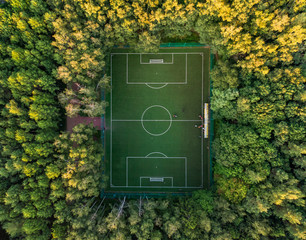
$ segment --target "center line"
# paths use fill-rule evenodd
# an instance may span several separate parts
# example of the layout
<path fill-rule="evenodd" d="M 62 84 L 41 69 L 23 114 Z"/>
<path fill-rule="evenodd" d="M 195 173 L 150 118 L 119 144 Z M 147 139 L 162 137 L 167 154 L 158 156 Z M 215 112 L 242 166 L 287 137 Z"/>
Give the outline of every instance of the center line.
<path fill-rule="evenodd" d="M 200 119 L 194 120 L 177 120 L 171 119 L 173 120 L 168 119 L 170 120 L 141 120 L 144 121 L 158 121 L 156 122 L 160 121 L 164 121 L 162 122 L 167 121 L 183 121 L 194 122 L 198 122 L 202 121 Z M 123 122 L 132 121 L 138 122 L 142 121 L 140 120 L 134 119 L 136 120 L 126 119 L 127 120 L 123 119 L 112 119 L 112 121 Z"/>

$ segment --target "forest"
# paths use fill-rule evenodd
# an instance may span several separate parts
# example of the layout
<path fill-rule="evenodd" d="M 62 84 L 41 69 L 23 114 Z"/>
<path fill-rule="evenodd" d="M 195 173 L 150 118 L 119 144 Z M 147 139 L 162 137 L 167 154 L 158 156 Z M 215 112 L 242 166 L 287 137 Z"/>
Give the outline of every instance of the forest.
<path fill-rule="evenodd" d="M 41 240 L 49 239 L 88 240 L 110 239 L 114 240 L 203 239 L 221 240 L 242 239 L 250 240 L 281 239 L 306 239 L 305 204 L 306 154 L 305 101 L 305 73 L 306 5 L 305 0 L 143 0 L 136 1 L 120 0 L 5 0 L 0 3 L 0 224 L 12 239 Z M 211 72 L 212 91 L 211 106 L 215 121 L 215 138 L 212 144 L 214 184 L 209 190 L 196 191 L 190 196 L 175 198 L 104 199 L 99 197 L 103 186 L 103 152 L 99 140 L 99 133 L 93 126 L 77 125 L 71 133 L 65 131 L 64 122 L 65 116 L 101 116 L 109 104 L 101 99 L 101 91 L 109 92 L 110 84 L 108 56 L 114 47 L 129 46 L 137 51 L 156 52 L 162 42 L 197 42 L 210 46 L 216 60 L 215 66 Z"/>

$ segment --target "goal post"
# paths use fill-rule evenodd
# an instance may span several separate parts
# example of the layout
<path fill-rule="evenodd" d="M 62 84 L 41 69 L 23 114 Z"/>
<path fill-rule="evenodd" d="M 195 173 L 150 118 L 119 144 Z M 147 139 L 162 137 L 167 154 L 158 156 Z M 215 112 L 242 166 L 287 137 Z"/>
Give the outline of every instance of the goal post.
<path fill-rule="evenodd" d="M 172 188 L 173 186 L 173 177 L 157 177 L 141 176 L 140 179 L 140 187 L 148 187 L 152 188 L 153 187 Z"/>
<path fill-rule="evenodd" d="M 164 63 L 164 59 L 151 59 L 150 58 L 149 63 L 154 64 L 159 64 Z"/>

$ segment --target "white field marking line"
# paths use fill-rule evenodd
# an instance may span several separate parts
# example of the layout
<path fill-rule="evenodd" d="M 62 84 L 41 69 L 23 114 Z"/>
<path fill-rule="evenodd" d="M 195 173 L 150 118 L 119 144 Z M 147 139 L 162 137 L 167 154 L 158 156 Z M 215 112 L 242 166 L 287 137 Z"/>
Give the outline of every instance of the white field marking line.
<path fill-rule="evenodd" d="M 187 54 L 185 54 L 185 82 L 187 85 L 187 60 L 188 62 L 187 58 Z"/>
<path fill-rule="evenodd" d="M 142 53 L 138 52 L 140 53 L 110 53 L 113 55 L 133 55 L 148 54 L 148 55 L 151 54 L 153 55 L 162 54 L 162 55 L 167 54 L 179 55 L 181 54 L 196 55 L 200 55 L 203 53 L 201 52 L 184 52 L 168 53 Z"/>
<path fill-rule="evenodd" d="M 178 189 L 176 188 L 183 189 L 200 189 L 203 187 L 193 187 L 177 186 L 172 187 L 164 186 L 157 186 L 159 187 L 153 186 L 144 186 L 146 187 L 142 186 L 144 187 L 136 186 L 117 186 L 113 185 L 110 187 L 115 188 L 166 188 L 173 189 L 171 188 Z"/>
<path fill-rule="evenodd" d="M 140 179 L 140 187 L 146 188 L 146 186 L 142 186 L 142 179 L 152 178 L 153 177 L 145 176 L 141 176 Z M 167 186 L 165 187 L 171 188 L 175 187 L 173 185 L 173 177 L 160 177 L 166 179 L 171 179 L 171 186 Z M 160 188 L 158 186 L 150 186 L 153 187 Z"/>
<path fill-rule="evenodd" d="M 126 54 L 126 84 L 130 84 L 128 82 L 128 54 Z"/>
<path fill-rule="evenodd" d="M 145 131 L 146 132 L 151 135 L 154 136 L 159 136 L 163 135 L 167 132 L 168 132 L 171 127 L 172 123 L 172 118 L 171 114 L 168 110 L 168 109 L 160 105 L 153 105 L 149 107 L 143 112 L 143 113 L 141 117 L 141 122 L 142 126 Z M 151 108 L 153 108 L 154 107 L 158 107 L 162 108 L 168 112 L 170 119 L 170 123 L 167 129 L 163 132 L 159 134 L 154 134 L 148 131 L 145 127 L 143 123 L 143 118 L 146 112 L 147 111 Z"/>
<path fill-rule="evenodd" d="M 143 62 L 142 59 L 142 54 L 149 54 L 147 55 L 151 54 L 151 55 L 155 53 L 140 53 L 140 64 L 173 64 L 174 60 L 173 62 L 173 53 L 159 53 L 157 54 L 168 55 L 172 54 L 171 55 L 172 57 L 171 62 L 156 63 L 149 63 L 151 62 L 147 63 Z"/>
<path fill-rule="evenodd" d="M 126 158 L 126 186 L 116 186 L 112 185 L 111 187 L 130 187 L 132 186 L 128 186 L 128 160 L 129 158 L 134 159 L 145 159 L 143 158 L 150 159 L 162 159 L 166 158 L 167 159 L 184 159 L 185 163 L 185 188 L 190 188 L 188 187 L 187 186 L 187 157 L 146 157 L 137 157 L 129 156 L 127 157 Z M 159 186 L 154 187 L 156 188 L 159 188 Z M 181 188 L 182 187 L 178 187 L 174 186 L 177 188 Z M 171 187 L 166 187 L 169 188 Z M 155 153 L 154 151 L 153 153 Z M 153 187 L 155 186 L 151 186 Z"/>
<path fill-rule="evenodd" d="M 204 171 L 203 169 L 204 165 L 204 161 L 203 157 L 204 153 L 203 152 L 204 142 L 203 135 L 203 131 L 200 132 L 202 132 L 201 135 L 201 176 L 202 174 L 201 181 L 201 186 L 203 186 L 204 182 L 203 183 L 204 179 L 203 179 L 204 177 Z M 202 104 L 201 102 L 202 106 L 202 117 L 203 115 L 203 107 L 204 99 L 203 101 L 204 95 L 204 91 L 203 93 L 204 85 L 204 72 L 203 68 L 204 64 L 204 55 L 205 54 L 201 53 L 202 67 Z"/>
<path fill-rule="evenodd" d="M 186 82 L 136 82 L 138 83 L 134 82 L 127 82 L 127 84 L 132 84 L 130 85 L 135 84 L 143 84 L 141 85 L 148 84 L 150 85 L 153 84 L 151 85 L 156 84 L 177 84 L 175 85 L 180 84 L 186 84 Z"/>
<path fill-rule="evenodd" d="M 141 122 L 139 121 L 148 122 L 160 122 L 158 121 L 163 122 L 169 121 L 176 122 L 198 122 L 202 121 L 200 119 L 192 120 L 178 120 L 174 119 L 170 120 L 171 119 L 167 120 L 153 120 L 155 119 L 149 120 L 133 119 L 114 119 L 111 121 L 118 122 Z"/>
<path fill-rule="evenodd" d="M 167 83 L 160 87 L 153 87 L 151 86 L 152 84 L 151 85 L 146 83 L 144 84 L 146 85 L 150 88 L 153 89 L 160 89 L 166 87 L 168 84 Z"/>
<path fill-rule="evenodd" d="M 180 189 L 184 188 L 193 189 L 200 189 L 203 187 L 189 187 L 181 186 L 167 187 L 161 186 L 157 187 L 151 186 L 144 187 L 136 186 L 127 186 L 129 187 L 123 186 L 110 186 L 113 188 L 165 188 L 174 189 L 178 188 Z"/>
<path fill-rule="evenodd" d="M 128 159 L 130 158 L 126 157 L 126 186 L 128 186 Z"/>
<path fill-rule="evenodd" d="M 185 156 L 185 187 L 187 187 L 187 159 Z"/>
<path fill-rule="evenodd" d="M 163 156 L 164 157 L 168 158 L 164 153 L 158 152 L 152 152 L 150 153 L 144 157 L 147 158 L 151 155 L 155 154 L 159 154 Z"/>
<path fill-rule="evenodd" d="M 129 156 L 125 158 L 131 158 L 135 159 L 133 158 L 138 159 L 138 158 L 141 159 L 147 158 L 150 159 L 157 159 L 155 158 L 160 159 L 168 158 L 171 159 L 184 159 L 188 157 L 163 157 L 165 156 L 157 157 L 153 157 L 139 156 Z"/>
<path fill-rule="evenodd" d="M 110 80 L 111 94 L 110 92 L 111 97 L 110 102 L 111 100 L 110 109 L 111 109 L 110 116 L 111 121 L 110 126 L 110 184 L 112 187 L 112 67 L 113 55 L 111 55 L 111 82 Z"/>
<path fill-rule="evenodd" d="M 138 120 L 126 120 L 112 119 L 112 87 L 111 89 L 111 125 L 110 130 L 111 128 L 110 143 L 111 141 L 110 148 L 110 183 L 111 187 L 127 187 L 125 186 L 114 186 L 112 183 L 112 122 L 115 121 L 140 121 Z M 203 114 L 203 77 L 204 79 L 203 71 L 204 57 L 203 53 L 199 52 L 194 52 L 192 53 L 185 53 L 188 55 L 200 54 L 202 57 L 202 116 Z M 204 176 L 203 167 L 203 132 L 202 134 L 202 144 L 201 148 L 202 162 L 202 183 L 201 187 L 186 187 L 189 188 L 202 188 L 203 186 L 203 174 Z M 141 54 L 139 53 L 112 53 L 111 56 L 111 88 L 112 86 L 112 56 L 115 55 L 122 55 L 127 54 L 125 55 L 132 54 Z M 174 121 L 200 121 L 198 120 L 171 120 Z M 172 82 L 174 83 L 166 83 L 169 84 L 186 84 L 184 83 L 178 83 Z M 155 82 L 150 84 L 165 84 L 163 83 L 158 83 Z M 181 53 L 172 53 L 172 55 L 177 54 L 183 54 Z M 127 67 L 128 65 L 128 55 L 127 57 Z M 130 186 L 133 187 L 137 188 L 137 186 Z M 183 187 L 177 187 L 180 188 L 185 188 Z M 162 53 L 157 53 L 160 54 L 164 54 Z M 137 84 L 141 84 L 143 83 L 139 83 Z M 145 84 L 149 84 L 151 83 L 147 83 Z M 128 71 L 128 66 L 127 69 Z M 147 120 L 142 120 L 145 121 Z"/>
<path fill-rule="evenodd" d="M 140 64 L 153 64 L 151 63 L 146 63 L 142 61 L 142 54 L 153 55 L 153 54 L 155 55 L 159 54 L 157 55 L 169 55 L 171 54 L 171 62 L 167 64 L 174 64 L 173 63 L 173 53 L 143 53 L 139 53 L 140 57 Z M 162 64 L 166 64 L 167 63 L 164 63 Z M 129 53 L 127 54 L 132 54 L 130 53 Z M 135 54 L 137 54 L 136 52 Z"/>
<path fill-rule="evenodd" d="M 127 69 L 126 84 L 147 84 L 145 85 L 152 84 L 187 84 L 187 72 L 188 74 L 187 65 L 187 56 L 190 55 L 201 55 L 203 59 L 203 53 L 195 52 L 193 53 L 171 53 L 172 55 L 177 54 L 181 54 L 181 55 L 185 54 L 185 82 L 150 82 L 129 82 L 128 79 L 128 56 L 127 59 Z M 127 56 L 131 54 L 137 54 L 141 56 L 141 54 L 155 54 L 153 53 L 115 53 L 118 54 L 126 54 Z M 163 53 L 156 53 L 159 54 L 165 54 Z M 203 70 L 203 65 L 202 67 L 202 72 Z M 173 61 L 174 63 L 174 58 Z"/>

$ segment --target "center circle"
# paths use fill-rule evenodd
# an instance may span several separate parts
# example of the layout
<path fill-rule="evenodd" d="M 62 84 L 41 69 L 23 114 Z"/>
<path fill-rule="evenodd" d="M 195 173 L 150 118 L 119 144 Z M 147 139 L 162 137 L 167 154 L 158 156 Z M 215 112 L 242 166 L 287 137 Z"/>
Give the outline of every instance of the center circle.
<path fill-rule="evenodd" d="M 141 123 L 144 130 L 149 134 L 153 136 L 160 136 L 166 133 L 170 128 L 172 124 L 172 117 L 170 112 L 164 107 L 160 105 L 155 105 L 148 107 L 143 113 L 141 117 Z"/>

